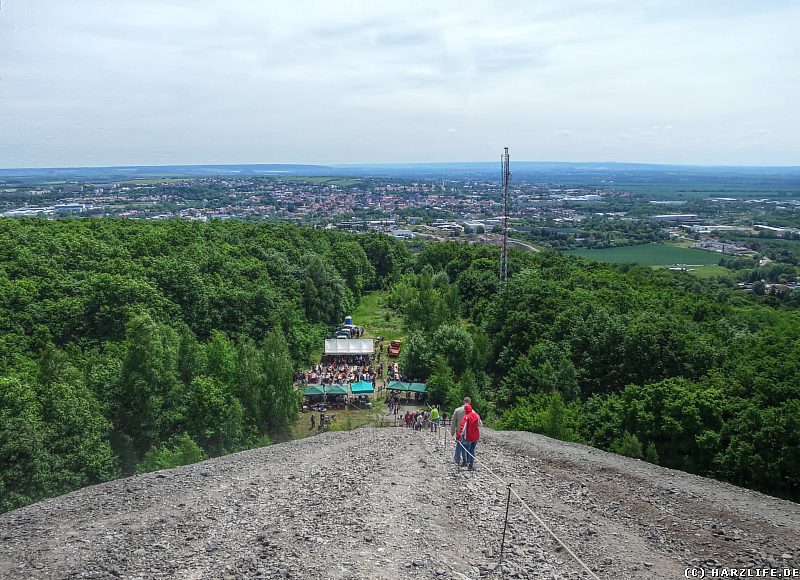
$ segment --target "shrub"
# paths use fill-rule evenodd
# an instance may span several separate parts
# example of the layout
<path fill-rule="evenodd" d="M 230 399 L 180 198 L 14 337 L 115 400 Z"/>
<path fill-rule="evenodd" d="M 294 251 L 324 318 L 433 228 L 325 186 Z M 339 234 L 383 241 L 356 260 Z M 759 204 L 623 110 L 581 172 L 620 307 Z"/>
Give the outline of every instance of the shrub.
<path fill-rule="evenodd" d="M 194 463 L 205 460 L 207 456 L 188 434 L 184 434 L 172 437 L 166 444 L 155 446 L 145 453 L 143 460 L 137 465 L 136 472 L 140 474 Z"/>
<path fill-rule="evenodd" d="M 643 452 L 642 445 L 637 437 L 629 432 L 625 431 L 621 437 L 613 442 L 611 446 L 611 451 L 618 454 L 633 458 L 640 459 L 643 457 Z"/>

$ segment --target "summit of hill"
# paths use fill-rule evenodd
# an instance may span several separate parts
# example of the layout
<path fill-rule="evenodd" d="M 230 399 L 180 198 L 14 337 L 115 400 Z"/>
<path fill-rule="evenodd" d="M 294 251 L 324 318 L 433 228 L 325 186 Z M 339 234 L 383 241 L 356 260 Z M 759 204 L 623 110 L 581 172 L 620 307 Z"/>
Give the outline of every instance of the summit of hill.
<path fill-rule="evenodd" d="M 687 568 L 796 568 L 800 541 L 800 507 L 796 504 L 705 478 L 530 433 L 486 431 L 478 446 L 476 471 L 463 470 L 452 463 L 452 441 L 446 432 L 427 433 L 398 428 L 368 428 L 334 432 L 221 457 L 196 464 L 95 485 L 1 515 L 0 578 L 482 578 L 587 578 L 590 574 L 538 523 L 530 511 L 515 498 L 517 494 L 598 578 L 680 578 Z M 504 543 L 501 549 L 509 482 L 513 488 Z"/>

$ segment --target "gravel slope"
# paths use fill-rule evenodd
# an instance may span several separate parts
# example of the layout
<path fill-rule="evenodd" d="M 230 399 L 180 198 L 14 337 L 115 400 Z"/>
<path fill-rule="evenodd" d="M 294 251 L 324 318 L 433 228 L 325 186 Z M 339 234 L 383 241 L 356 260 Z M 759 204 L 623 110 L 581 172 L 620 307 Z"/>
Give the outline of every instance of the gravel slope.
<path fill-rule="evenodd" d="M 452 444 L 442 432 L 437 436 L 394 427 L 325 434 L 220 458 L 190 466 L 102 484 L 0 515 L 0 578 L 457 578 L 500 577 L 500 547 L 507 490 L 489 471 L 501 475 L 600 578 L 683 578 L 686 566 L 800 567 L 800 506 L 721 483 L 533 434 L 486 431 L 476 455 L 481 462 L 473 473 L 452 465 Z M 549 536 L 520 503 L 512 498 L 502 566 L 509 578 L 588 578 L 588 574 Z"/>

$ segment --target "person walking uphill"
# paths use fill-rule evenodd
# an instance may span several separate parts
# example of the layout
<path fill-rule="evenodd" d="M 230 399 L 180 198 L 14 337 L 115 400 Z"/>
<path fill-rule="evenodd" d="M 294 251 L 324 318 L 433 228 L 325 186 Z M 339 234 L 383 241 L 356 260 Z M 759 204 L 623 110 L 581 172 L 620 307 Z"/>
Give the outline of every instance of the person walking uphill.
<path fill-rule="evenodd" d="M 438 407 L 434 406 L 430 412 L 430 428 L 431 432 L 438 432 L 438 428 L 439 418 L 440 417 Z"/>
<path fill-rule="evenodd" d="M 470 397 L 465 397 L 463 401 L 464 404 L 453 411 L 451 419 L 450 431 L 452 436 L 456 437 L 456 434 L 459 429 L 462 420 L 465 414 L 465 406 L 472 403 Z M 454 462 L 458 465 L 464 463 L 466 458 L 464 455 L 462 444 L 459 438 L 456 439 Z"/>
<path fill-rule="evenodd" d="M 472 408 L 471 404 L 465 404 L 465 413 L 458 431 L 457 439 L 462 440 L 463 433 L 463 444 L 466 451 L 465 455 L 465 459 L 469 470 L 473 470 L 477 443 L 480 438 L 480 427 L 482 427 L 482 422 L 480 416 Z"/>

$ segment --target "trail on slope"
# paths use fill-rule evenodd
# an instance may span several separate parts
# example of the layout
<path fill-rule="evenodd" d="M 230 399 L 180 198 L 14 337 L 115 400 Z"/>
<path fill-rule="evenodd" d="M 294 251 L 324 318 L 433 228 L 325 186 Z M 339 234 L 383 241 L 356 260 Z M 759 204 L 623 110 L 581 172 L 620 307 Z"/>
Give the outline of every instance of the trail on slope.
<path fill-rule="evenodd" d="M 501 568 L 507 578 L 586 578 L 581 568 L 518 503 L 511 502 L 503 566 L 498 565 L 507 491 L 487 470 L 487 466 L 511 482 L 513 487 L 601 578 L 679 578 L 689 565 L 755 567 L 792 566 L 800 540 L 800 510 L 796 504 L 595 450 L 526 433 L 487 433 L 477 449 L 478 469 L 471 473 L 452 465 L 452 443 L 447 437 L 395 427 L 332 433 L 87 488 L 0 516 L 0 578 L 9 578 L 459 578 L 500 577 Z"/>

